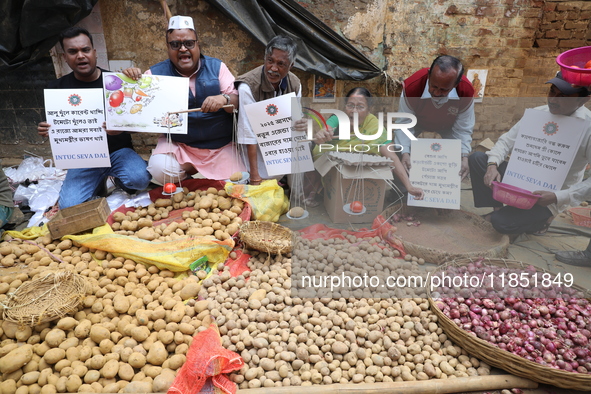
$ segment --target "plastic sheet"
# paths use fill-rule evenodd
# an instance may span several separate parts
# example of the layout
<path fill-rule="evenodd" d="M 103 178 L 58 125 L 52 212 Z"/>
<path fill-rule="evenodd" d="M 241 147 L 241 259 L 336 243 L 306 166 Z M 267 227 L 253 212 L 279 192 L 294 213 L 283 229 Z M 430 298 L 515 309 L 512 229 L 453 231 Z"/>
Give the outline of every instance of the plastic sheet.
<path fill-rule="evenodd" d="M 277 222 L 280 216 L 288 211 L 289 207 L 289 200 L 285 194 L 284 190 L 280 187 L 275 179 L 264 180 L 260 185 L 244 185 L 240 184 L 226 183 L 225 188 L 226 193 L 230 196 L 244 200 L 252 207 L 253 216 L 255 220 Z"/>
<path fill-rule="evenodd" d="M 381 70 L 347 40 L 338 34 L 299 4 L 293 0 L 207 0 L 253 36 L 256 40 L 265 45 L 275 36 L 279 34 L 288 35 L 295 39 L 298 45 L 297 57 L 295 67 L 304 71 L 336 79 L 347 80 L 363 80 L 375 77 L 381 74 Z"/>
<path fill-rule="evenodd" d="M 47 55 L 48 51 L 58 42 L 58 34 L 64 29 L 74 25 L 89 14 L 98 0 L 5 0 L 0 3 L 0 70 L 19 66 Z"/>

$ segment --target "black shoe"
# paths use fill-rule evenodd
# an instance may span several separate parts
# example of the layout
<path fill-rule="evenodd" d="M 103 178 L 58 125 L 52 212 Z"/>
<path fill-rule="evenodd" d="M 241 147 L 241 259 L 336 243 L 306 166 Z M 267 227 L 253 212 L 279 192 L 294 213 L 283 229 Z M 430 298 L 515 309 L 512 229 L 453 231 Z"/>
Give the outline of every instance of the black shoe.
<path fill-rule="evenodd" d="M 107 185 L 108 177 L 105 177 L 104 180 L 102 180 L 97 188 L 94 193 L 94 196 L 99 197 L 107 197 L 108 193 L 108 187 Z"/>
<path fill-rule="evenodd" d="M 124 186 L 122 182 L 117 178 L 114 178 L 114 181 L 115 185 L 127 193 L 131 195 L 137 194 L 138 190 L 130 189 Z"/>
<path fill-rule="evenodd" d="M 591 267 L 591 253 L 584 251 L 562 251 L 555 253 L 555 258 L 559 261 L 566 264 L 576 266 L 587 266 Z"/>

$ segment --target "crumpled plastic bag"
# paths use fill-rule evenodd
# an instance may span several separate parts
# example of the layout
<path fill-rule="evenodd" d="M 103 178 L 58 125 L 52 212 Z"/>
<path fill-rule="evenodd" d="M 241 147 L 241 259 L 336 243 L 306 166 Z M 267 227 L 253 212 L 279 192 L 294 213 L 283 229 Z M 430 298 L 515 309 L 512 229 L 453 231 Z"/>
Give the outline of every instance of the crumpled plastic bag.
<path fill-rule="evenodd" d="M 133 260 L 137 263 L 156 266 L 162 270 L 166 269 L 175 272 L 184 272 L 188 270 L 191 263 L 204 255 L 207 256 L 212 267 L 216 268 L 217 264 L 224 263 L 236 244 L 231 238 L 222 241 L 208 237 L 186 238 L 163 242 L 154 242 L 130 237 L 125 235 L 115 234 L 109 225 L 105 225 L 94 228 L 91 234 L 71 235 L 66 235 L 61 239 L 70 239 L 90 249 L 102 250 L 111 253 L 115 256 Z"/>
<path fill-rule="evenodd" d="M 25 182 L 27 179 L 32 182 L 44 179 L 58 179 L 63 181 L 65 177 L 66 171 L 55 168 L 52 164 L 52 160 L 48 160 L 44 161 L 42 157 L 29 156 L 24 158 L 20 165 L 16 168 L 9 167 L 4 169 L 6 175 L 13 184 Z M 49 166 L 44 165 L 48 162 Z"/>
<path fill-rule="evenodd" d="M 253 218 L 257 220 L 266 221 L 277 222 L 280 216 L 288 211 L 289 207 L 289 200 L 285 194 L 284 190 L 280 187 L 275 179 L 271 179 L 262 182 L 260 185 L 246 185 L 230 183 L 226 183 L 225 188 L 227 194 L 235 198 L 241 199 L 247 202 L 251 205 Z"/>
<path fill-rule="evenodd" d="M 28 205 L 34 213 L 33 217 L 29 220 L 28 225 L 29 227 L 41 225 L 46 218 L 43 216 L 47 209 L 55 205 L 58 200 L 63 181 L 54 179 L 45 179 L 31 184 L 28 186 L 20 185 L 15 192 L 13 199 L 17 202 Z"/>

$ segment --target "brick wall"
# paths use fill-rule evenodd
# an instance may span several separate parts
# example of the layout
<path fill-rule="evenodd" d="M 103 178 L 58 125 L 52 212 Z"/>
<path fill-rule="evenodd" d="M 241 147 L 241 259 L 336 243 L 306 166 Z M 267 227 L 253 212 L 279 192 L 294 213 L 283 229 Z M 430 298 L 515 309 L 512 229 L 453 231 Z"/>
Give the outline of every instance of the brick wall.
<path fill-rule="evenodd" d="M 54 68 L 49 54 L 38 62 L 0 73 L 0 156 L 3 166 L 9 166 L 20 162 L 24 155 L 30 153 L 50 158 L 50 151 L 48 146 L 38 134 L 36 128 L 38 122 L 44 119 L 44 105 L 43 90 L 49 81 L 55 79 Z"/>

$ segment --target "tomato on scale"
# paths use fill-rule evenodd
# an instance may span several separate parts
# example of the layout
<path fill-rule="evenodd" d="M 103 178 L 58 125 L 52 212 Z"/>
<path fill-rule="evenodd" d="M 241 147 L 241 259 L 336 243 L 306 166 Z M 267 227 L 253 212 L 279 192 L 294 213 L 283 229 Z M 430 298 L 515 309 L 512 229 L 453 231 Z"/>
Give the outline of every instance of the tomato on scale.
<path fill-rule="evenodd" d="M 164 193 L 171 194 L 173 194 L 175 191 L 176 193 L 177 186 L 173 183 L 167 183 L 163 186 L 163 189 Z"/>
<path fill-rule="evenodd" d="M 350 208 L 353 213 L 361 213 L 363 210 L 363 204 L 359 201 L 354 201 L 350 204 Z"/>

